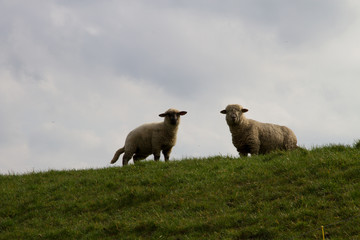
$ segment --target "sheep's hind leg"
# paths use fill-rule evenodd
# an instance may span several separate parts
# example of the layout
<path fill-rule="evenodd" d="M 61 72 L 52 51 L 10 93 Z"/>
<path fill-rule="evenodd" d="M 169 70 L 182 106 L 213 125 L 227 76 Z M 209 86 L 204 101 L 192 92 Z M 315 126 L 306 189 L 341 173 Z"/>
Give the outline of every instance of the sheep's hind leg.
<path fill-rule="evenodd" d="M 111 159 L 111 164 L 113 164 L 118 160 L 120 156 L 124 151 L 124 147 L 119 149 L 118 149 L 115 154 L 112 160 Z"/>
<path fill-rule="evenodd" d="M 132 158 L 133 154 L 134 153 L 128 153 L 126 151 L 123 157 L 123 166 L 128 165 L 128 161 Z"/>
<path fill-rule="evenodd" d="M 141 160 L 146 159 L 146 157 L 149 155 L 143 155 L 135 154 L 133 157 L 134 162 L 137 162 Z"/>

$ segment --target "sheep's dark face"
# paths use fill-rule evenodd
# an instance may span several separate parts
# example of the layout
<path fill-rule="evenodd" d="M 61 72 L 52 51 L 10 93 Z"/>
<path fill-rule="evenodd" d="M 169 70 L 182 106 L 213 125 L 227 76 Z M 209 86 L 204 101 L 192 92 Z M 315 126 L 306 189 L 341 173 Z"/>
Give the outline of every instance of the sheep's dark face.
<path fill-rule="evenodd" d="M 233 105 L 229 105 L 225 108 L 227 109 L 221 111 L 222 114 L 226 114 L 226 120 L 229 126 L 230 125 L 236 125 L 240 123 L 241 118 L 242 114 L 248 111 L 249 110 L 244 108 L 240 105 L 235 104 Z"/>
<path fill-rule="evenodd" d="M 165 117 L 165 120 L 163 121 L 170 123 L 170 124 L 175 126 L 179 124 L 180 120 L 180 116 L 184 115 L 188 112 L 184 111 L 179 111 L 174 109 L 170 109 L 164 113 L 163 113 L 158 116 L 163 117 Z"/>

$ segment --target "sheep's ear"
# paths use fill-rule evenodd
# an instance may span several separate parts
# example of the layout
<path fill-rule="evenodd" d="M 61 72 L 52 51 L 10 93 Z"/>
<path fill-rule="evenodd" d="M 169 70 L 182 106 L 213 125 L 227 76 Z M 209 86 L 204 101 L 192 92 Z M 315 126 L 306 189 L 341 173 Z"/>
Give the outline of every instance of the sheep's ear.
<path fill-rule="evenodd" d="M 180 111 L 178 114 L 182 116 L 183 115 L 187 114 L 187 112 L 185 111 Z"/>
<path fill-rule="evenodd" d="M 226 114 L 228 112 L 225 110 L 223 110 L 219 113 Z"/>
<path fill-rule="evenodd" d="M 167 113 L 163 113 L 158 115 L 161 117 L 166 117 L 167 115 Z"/>
<path fill-rule="evenodd" d="M 248 112 L 248 109 L 244 108 L 241 110 L 243 113 Z"/>

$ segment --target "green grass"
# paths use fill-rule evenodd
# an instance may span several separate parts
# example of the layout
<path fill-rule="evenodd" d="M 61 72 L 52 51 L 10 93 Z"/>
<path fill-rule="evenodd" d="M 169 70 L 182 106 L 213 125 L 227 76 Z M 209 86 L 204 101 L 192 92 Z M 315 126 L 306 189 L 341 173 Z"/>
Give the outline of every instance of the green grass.
<path fill-rule="evenodd" d="M 20 175 L 0 175 L 0 239 L 322 239 L 321 226 L 325 226 L 325 233 L 332 239 L 360 239 L 360 143 L 353 146 L 332 145 L 309 150 L 299 149 L 289 152 L 275 152 L 270 154 L 248 158 L 235 158 L 218 156 L 200 159 L 187 159 L 167 163 L 150 161 L 124 167 L 116 167 L 93 170 L 69 171 L 53 171 Z"/>

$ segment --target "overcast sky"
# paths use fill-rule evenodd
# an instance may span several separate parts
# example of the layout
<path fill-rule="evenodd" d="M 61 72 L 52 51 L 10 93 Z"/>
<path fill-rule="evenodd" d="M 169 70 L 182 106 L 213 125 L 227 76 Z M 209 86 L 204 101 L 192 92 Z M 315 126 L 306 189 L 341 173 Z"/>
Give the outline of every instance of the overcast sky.
<path fill-rule="evenodd" d="M 211 0 L 165 1 L 130 0 L 112 1 L 0 0 L 0 173 L 20 173 L 53 169 L 74 169 L 108 167 L 115 151 L 123 146 L 127 133 L 143 123 L 162 121 L 158 115 L 170 108 L 189 111 L 181 120 L 177 144 L 173 149 L 171 159 L 181 159 L 187 157 L 204 157 L 221 154 L 237 156 L 225 118 L 220 112 L 227 104 L 238 103 L 249 109 L 247 117 L 260 121 L 287 125 L 296 133 L 299 145 L 308 148 L 334 143 L 353 144 L 360 135 L 360 2 L 356 0 Z"/>

